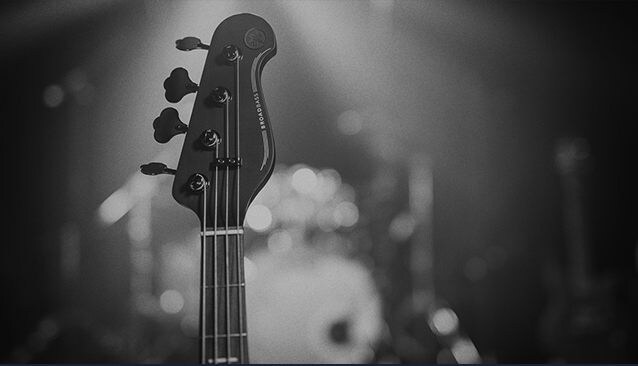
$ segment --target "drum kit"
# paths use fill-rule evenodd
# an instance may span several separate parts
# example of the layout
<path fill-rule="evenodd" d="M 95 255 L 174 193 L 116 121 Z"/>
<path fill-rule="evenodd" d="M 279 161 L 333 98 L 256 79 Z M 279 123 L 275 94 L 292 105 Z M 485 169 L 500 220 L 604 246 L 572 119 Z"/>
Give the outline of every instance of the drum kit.
<path fill-rule="evenodd" d="M 380 295 L 368 268 L 357 260 L 357 250 L 353 235 L 359 214 L 352 188 L 342 182 L 338 173 L 330 169 L 319 170 L 300 165 L 289 167 L 277 167 L 270 182 L 256 199 L 253 207 L 261 211 L 259 217 L 270 217 L 269 223 L 256 222 L 248 212 L 247 224 L 256 234 L 246 240 L 251 265 L 246 266 L 248 318 L 251 322 L 251 359 L 258 362 L 273 363 L 359 363 L 371 360 L 383 326 Z"/>
<path fill-rule="evenodd" d="M 433 252 L 431 236 L 432 180 L 430 161 L 418 156 L 390 182 L 398 193 L 405 187 L 409 197 L 398 212 L 388 211 L 387 223 L 376 222 L 382 215 L 377 215 L 387 204 L 380 195 L 369 194 L 366 200 L 356 200 L 353 188 L 342 182 L 338 173 L 330 169 L 315 169 L 307 166 L 277 167 L 270 182 L 256 199 L 254 206 L 268 222 L 254 222 L 247 214 L 247 224 L 255 233 L 247 239 L 247 251 L 250 264 L 246 266 L 248 317 L 251 322 L 251 359 L 257 362 L 274 363 L 358 363 L 381 362 L 450 362 L 454 363 L 479 362 L 480 357 L 474 345 L 461 331 L 456 313 L 435 296 L 433 280 Z M 412 263 L 397 263 L 407 258 L 393 253 L 392 246 L 400 246 L 399 241 L 407 242 Z M 408 268 L 407 278 L 396 277 L 396 267 Z M 397 283 L 402 280 L 409 286 L 404 288 Z M 377 235 L 376 231 L 385 231 L 388 235 Z M 396 195 L 385 196 L 396 201 Z"/>
<path fill-rule="evenodd" d="M 246 215 L 245 255 L 246 301 L 251 363 L 355 363 L 440 362 L 453 363 L 480 362 L 480 357 L 474 345 L 463 333 L 457 316 L 447 303 L 437 297 L 433 280 L 434 253 L 431 235 L 432 197 L 432 174 L 430 161 L 422 156 L 401 167 L 383 166 L 367 186 L 354 188 L 341 180 L 340 174 L 332 169 L 317 169 L 306 165 L 276 166 L 270 180 L 255 199 Z M 185 340 L 197 334 L 196 278 L 188 273 L 195 273 L 197 236 L 195 232 L 188 235 L 163 235 L 167 237 L 186 237 L 185 243 L 174 240 L 161 246 L 154 271 L 158 272 L 158 318 L 173 317 Z M 181 346 L 169 351 L 164 348 L 177 361 L 191 350 Z M 160 211 L 168 211 L 157 197 L 155 208 Z M 155 212 L 161 222 L 164 212 Z"/>

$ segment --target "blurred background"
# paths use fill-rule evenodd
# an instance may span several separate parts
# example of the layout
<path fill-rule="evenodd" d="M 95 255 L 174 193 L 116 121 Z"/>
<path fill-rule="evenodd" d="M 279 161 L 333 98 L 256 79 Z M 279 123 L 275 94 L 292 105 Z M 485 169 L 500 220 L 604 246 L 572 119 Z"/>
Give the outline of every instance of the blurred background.
<path fill-rule="evenodd" d="M 2 47 L 4 141 L 2 145 L 4 207 L 0 297 L 0 362 L 195 362 L 197 355 L 198 218 L 171 199 L 171 177 L 147 177 L 137 173 L 140 164 L 155 160 L 176 167 L 183 135 L 162 146 L 153 141 L 152 121 L 166 105 L 162 83 L 174 67 L 184 66 L 198 82 L 206 53 L 176 51 L 174 40 L 193 35 L 207 42 L 220 21 L 241 11 L 260 15 L 273 25 L 279 52 L 266 66 L 262 80 L 276 142 L 278 161 L 273 177 L 251 207 L 246 220 L 246 265 L 250 353 L 253 362 L 619 362 L 638 361 L 638 259 L 635 132 L 638 76 L 636 55 L 638 8 L 637 2 L 307 1 L 179 1 L 66 0 L 1 2 L 0 40 Z M 187 122 L 194 98 L 189 96 L 175 106 Z"/>

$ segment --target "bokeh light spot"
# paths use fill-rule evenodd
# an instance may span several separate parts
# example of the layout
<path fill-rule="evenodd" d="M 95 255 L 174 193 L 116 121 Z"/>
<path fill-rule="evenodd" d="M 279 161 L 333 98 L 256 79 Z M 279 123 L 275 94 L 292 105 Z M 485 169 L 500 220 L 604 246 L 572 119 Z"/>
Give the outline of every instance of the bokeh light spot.
<path fill-rule="evenodd" d="M 269 229 L 272 223 L 272 216 L 271 212 L 269 208 L 263 205 L 257 204 L 253 204 L 248 210 L 246 214 L 246 222 L 249 227 L 257 232 L 261 232 L 265 231 Z"/>
<path fill-rule="evenodd" d="M 458 317 L 452 309 L 443 307 L 445 308 L 440 308 L 435 311 L 431 318 L 431 324 L 434 331 L 441 335 L 449 335 L 456 331 L 458 327 Z"/>
<path fill-rule="evenodd" d="M 340 132 L 345 135 L 354 135 L 360 132 L 362 129 L 363 124 L 362 117 L 357 111 L 353 110 L 349 110 L 344 112 L 338 117 L 337 122 L 337 126 Z"/>
<path fill-rule="evenodd" d="M 350 227 L 356 224 L 359 218 L 359 211 L 356 205 L 351 202 L 341 202 L 336 208 L 333 214 L 333 218 L 338 225 L 344 227 Z"/>
<path fill-rule="evenodd" d="M 311 193 L 314 189 L 317 183 L 317 177 L 315 173 L 310 169 L 305 167 L 299 169 L 293 173 L 292 178 L 292 185 L 294 189 L 301 193 Z"/>
<path fill-rule="evenodd" d="M 166 290 L 161 294 L 160 299 L 160 308 L 167 313 L 171 314 L 175 314 L 181 311 L 184 305 L 184 299 L 182 295 L 178 291 L 174 290 Z"/>
<path fill-rule="evenodd" d="M 403 213 L 396 216 L 392 221 L 389 228 L 389 233 L 391 238 L 398 241 L 402 241 L 408 239 L 412 235 L 414 231 L 416 226 L 416 222 L 413 216 L 409 213 Z"/>
<path fill-rule="evenodd" d="M 127 213 L 131 206 L 131 203 L 127 191 L 121 188 L 110 195 L 100 206 L 98 210 L 98 215 L 101 223 L 108 226 L 116 222 Z"/>
<path fill-rule="evenodd" d="M 58 85 L 50 85 L 45 88 L 43 94 L 43 100 L 45 105 L 50 108 L 54 108 L 59 106 L 63 102 L 65 98 L 65 93 L 63 89 Z"/>

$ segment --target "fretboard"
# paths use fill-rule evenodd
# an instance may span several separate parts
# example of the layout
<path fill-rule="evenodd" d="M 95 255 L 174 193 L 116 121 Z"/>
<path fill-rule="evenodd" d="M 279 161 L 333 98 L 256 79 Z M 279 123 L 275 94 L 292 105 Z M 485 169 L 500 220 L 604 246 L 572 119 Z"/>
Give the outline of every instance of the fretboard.
<path fill-rule="evenodd" d="M 206 259 L 202 268 L 200 299 L 200 361 L 210 364 L 248 363 L 247 334 L 245 304 L 245 282 L 243 256 L 243 229 L 234 227 L 228 228 L 223 227 L 216 230 L 209 228 L 205 234 L 205 244 L 202 249 L 202 257 Z"/>

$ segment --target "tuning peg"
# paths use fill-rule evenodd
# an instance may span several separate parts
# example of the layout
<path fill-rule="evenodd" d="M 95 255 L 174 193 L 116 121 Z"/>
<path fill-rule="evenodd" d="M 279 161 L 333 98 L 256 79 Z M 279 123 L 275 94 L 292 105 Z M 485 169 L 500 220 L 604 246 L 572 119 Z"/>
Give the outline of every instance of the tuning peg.
<path fill-rule="evenodd" d="M 179 134 L 185 133 L 189 127 L 180 120 L 177 110 L 171 107 L 164 109 L 157 118 L 153 121 L 154 135 L 155 140 L 159 143 L 166 143 L 173 137 Z"/>
<path fill-rule="evenodd" d="M 196 49 L 202 49 L 206 50 L 210 48 L 209 45 L 203 44 L 199 38 L 195 37 L 186 37 L 176 41 L 176 49 L 184 51 L 188 51 Z"/>
<path fill-rule="evenodd" d="M 185 95 L 196 92 L 198 89 L 198 85 L 189 78 L 187 70 L 181 67 L 173 70 L 168 78 L 164 82 L 165 96 L 168 101 L 174 103 L 179 102 Z"/>
<path fill-rule="evenodd" d="M 176 171 L 175 169 L 168 168 L 165 164 L 157 162 L 150 162 L 152 163 L 145 164 L 140 166 L 141 171 L 143 174 L 153 176 L 161 174 L 166 174 L 175 175 Z"/>

